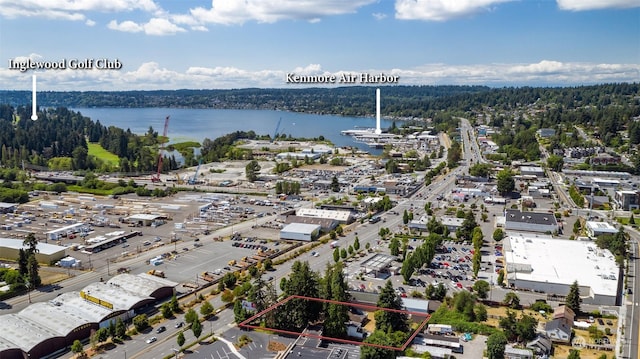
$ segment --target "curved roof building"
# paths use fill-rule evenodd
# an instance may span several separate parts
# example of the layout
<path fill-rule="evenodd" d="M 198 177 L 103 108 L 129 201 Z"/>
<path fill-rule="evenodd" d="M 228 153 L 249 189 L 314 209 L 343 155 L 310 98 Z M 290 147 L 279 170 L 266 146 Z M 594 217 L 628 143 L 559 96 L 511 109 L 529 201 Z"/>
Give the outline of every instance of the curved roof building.
<path fill-rule="evenodd" d="M 7 359 L 31 357 L 36 358 L 44 357 L 71 345 L 75 339 L 81 340 L 88 337 L 92 331 L 104 326 L 117 317 L 128 319 L 135 314 L 135 310 L 172 295 L 177 283 L 145 274 L 137 275 L 123 274 L 115 277 L 106 283 L 101 282 L 89 284 L 81 292 L 70 292 L 62 294 L 50 301 L 31 304 L 17 314 L 8 314 L 0 316 L 0 358 Z"/>

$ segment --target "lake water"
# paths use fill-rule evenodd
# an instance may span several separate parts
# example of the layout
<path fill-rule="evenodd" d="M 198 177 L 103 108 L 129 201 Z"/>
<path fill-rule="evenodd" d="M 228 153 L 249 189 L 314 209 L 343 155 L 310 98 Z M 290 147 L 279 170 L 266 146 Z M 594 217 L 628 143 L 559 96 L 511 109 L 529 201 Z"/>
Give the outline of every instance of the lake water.
<path fill-rule="evenodd" d="M 172 143 L 190 140 L 201 142 L 206 138 L 213 139 L 235 131 L 247 131 L 252 130 L 259 135 L 267 134 L 273 136 L 278 120 L 282 119 L 278 133 L 290 134 L 294 137 L 301 137 L 312 138 L 322 135 L 337 146 L 353 146 L 374 154 L 381 154 L 381 149 L 373 149 L 365 144 L 356 142 L 349 136 L 342 136 L 339 131 L 361 127 L 375 127 L 375 118 L 362 118 L 312 114 L 267 110 L 186 109 L 149 108 L 75 108 L 79 112 L 95 121 L 99 120 L 102 125 L 130 129 L 133 133 L 140 134 L 146 133 L 150 126 L 162 135 L 166 116 L 170 116 L 168 135 Z M 381 123 L 382 129 L 391 126 L 392 121 L 383 119 Z"/>

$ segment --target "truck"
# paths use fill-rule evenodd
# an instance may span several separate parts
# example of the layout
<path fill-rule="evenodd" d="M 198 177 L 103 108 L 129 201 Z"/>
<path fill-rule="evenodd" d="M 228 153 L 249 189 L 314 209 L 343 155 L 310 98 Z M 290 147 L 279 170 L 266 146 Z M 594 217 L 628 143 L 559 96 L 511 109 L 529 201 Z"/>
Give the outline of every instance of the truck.
<path fill-rule="evenodd" d="M 152 269 L 147 272 L 148 274 L 156 276 L 163 278 L 165 278 L 165 276 L 164 272 L 160 270 L 156 270 Z"/>
<path fill-rule="evenodd" d="M 200 276 L 202 279 L 208 282 L 212 282 L 214 279 L 214 274 L 210 272 L 204 271 Z"/>

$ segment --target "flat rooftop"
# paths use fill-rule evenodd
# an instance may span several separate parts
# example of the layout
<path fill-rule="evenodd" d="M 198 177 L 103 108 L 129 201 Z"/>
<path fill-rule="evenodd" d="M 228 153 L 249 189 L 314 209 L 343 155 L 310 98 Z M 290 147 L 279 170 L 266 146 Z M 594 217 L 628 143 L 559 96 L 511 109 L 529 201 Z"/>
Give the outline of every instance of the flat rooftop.
<path fill-rule="evenodd" d="M 36 247 L 39 253 L 46 255 L 51 255 L 63 251 L 63 252 L 68 248 L 61 246 L 50 244 L 38 242 Z M 18 250 L 22 248 L 24 249 L 28 248 L 23 244 L 23 240 L 17 239 L 4 238 L 0 238 L 0 247 L 12 248 Z"/>
<path fill-rule="evenodd" d="M 577 280 L 580 286 L 589 286 L 594 294 L 609 296 L 616 296 L 617 290 L 618 269 L 614 257 L 610 251 L 599 249 L 594 242 L 584 241 L 555 239 L 545 236 L 534 236 L 526 234 L 516 234 L 508 236 L 505 240 L 504 254 L 507 265 L 507 271 L 510 278 L 516 278 L 522 280 L 570 285 Z"/>

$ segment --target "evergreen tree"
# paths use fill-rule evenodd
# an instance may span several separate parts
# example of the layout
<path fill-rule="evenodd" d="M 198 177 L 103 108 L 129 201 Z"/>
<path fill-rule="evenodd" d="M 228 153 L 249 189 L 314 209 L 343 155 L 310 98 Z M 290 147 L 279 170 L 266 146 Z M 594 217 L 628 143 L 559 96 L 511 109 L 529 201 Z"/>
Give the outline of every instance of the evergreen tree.
<path fill-rule="evenodd" d="M 257 180 L 261 168 L 257 160 L 252 160 L 246 165 L 245 169 L 245 173 L 246 177 L 249 182 L 253 182 Z"/>
<path fill-rule="evenodd" d="M 385 332 L 396 332 L 394 331 L 408 332 L 409 327 L 407 315 L 403 313 L 380 310 L 375 313 L 376 325 L 376 330 L 381 330 Z M 403 306 L 401 298 L 396 294 L 390 279 L 385 284 L 380 293 L 377 305 L 378 307 L 391 309 L 402 310 Z"/>
<path fill-rule="evenodd" d="M 577 281 L 574 281 L 570 288 L 569 292 L 566 298 L 566 301 L 565 305 L 574 311 L 574 313 L 578 314 L 581 312 L 580 307 L 580 293 L 579 286 Z"/>
<path fill-rule="evenodd" d="M 31 289 L 35 289 L 41 285 L 41 279 L 39 275 L 39 265 L 37 261 L 34 253 L 29 255 L 28 262 L 28 279 L 29 285 Z"/>
<path fill-rule="evenodd" d="M 336 176 L 333 176 L 332 181 L 330 185 L 330 189 L 334 192 L 339 192 L 340 190 L 340 185 L 338 180 Z"/>
<path fill-rule="evenodd" d="M 337 338 L 346 337 L 346 328 L 345 323 L 349 321 L 348 312 L 347 314 L 348 309 L 346 305 L 329 303 L 326 309 L 323 333 L 328 336 Z M 328 287 L 327 291 L 330 291 L 330 299 L 341 302 L 346 302 L 348 299 L 347 294 L 348 286 L 344 276 L 342 263 L 338 263 L 331 269 L 326 272 L 330 277 L 323 279 L 328 282 Z"/>
<path fill-rule="evenodd" d="M 27 253 L 28 252 L 21 248 L 19 250 L 18 267 L 19 273 L 25 278 L 28 274 L 28 257 L 29 257 Z"/>

